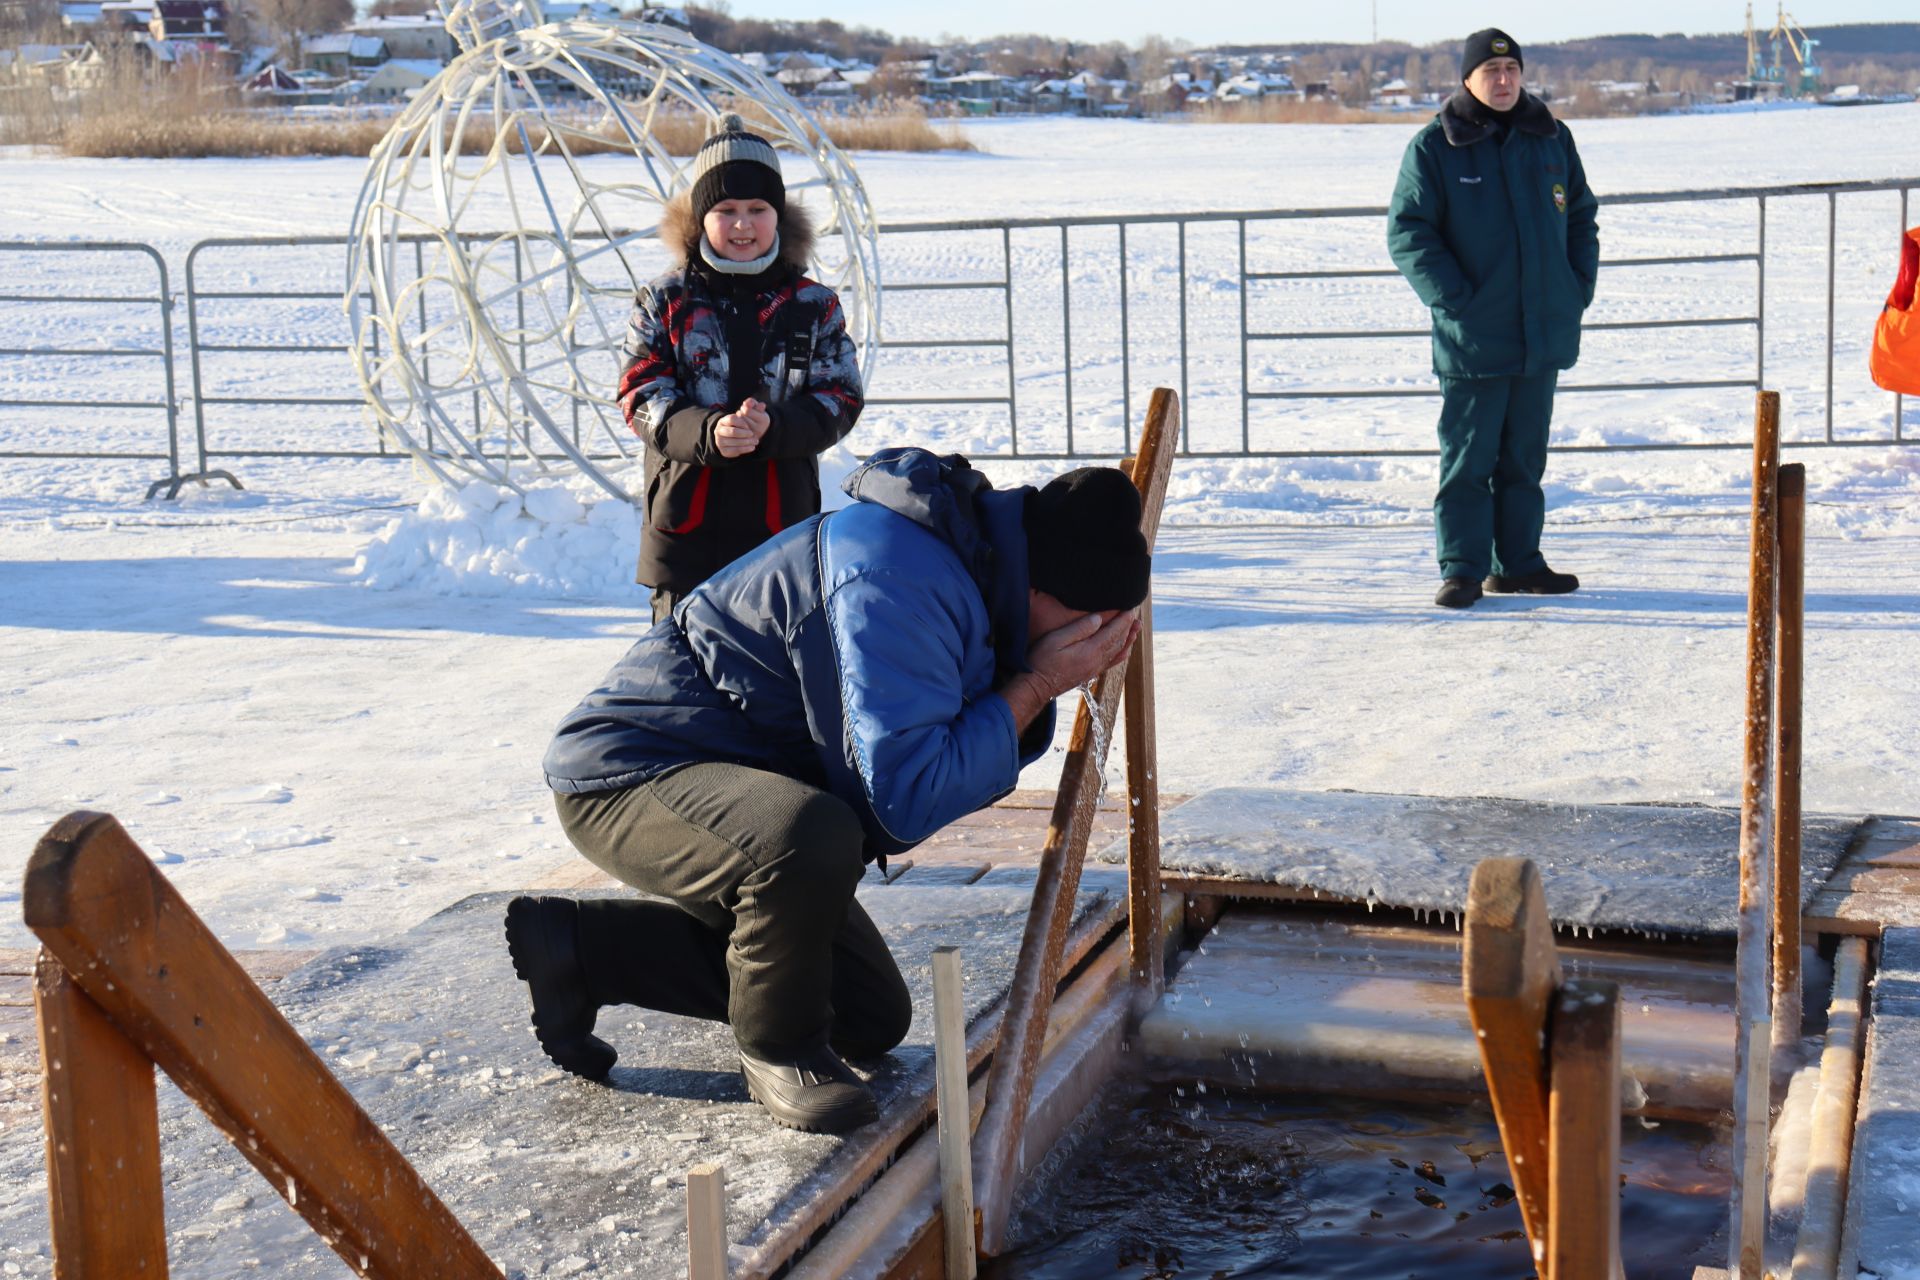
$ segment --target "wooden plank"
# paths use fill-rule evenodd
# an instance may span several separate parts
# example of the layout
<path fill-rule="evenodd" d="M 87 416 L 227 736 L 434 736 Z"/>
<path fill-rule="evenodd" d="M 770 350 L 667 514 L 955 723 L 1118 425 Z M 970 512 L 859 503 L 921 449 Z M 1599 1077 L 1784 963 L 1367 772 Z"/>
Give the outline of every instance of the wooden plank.
<path fill-rule="evenodd" d="M 47 1146 L 51 1232 L 55 1271 L 60 1280 L 117 1280 L 132 1276 L 166 1277 L 168 1270 L 154 1066 L 74 982 L 59 962 L 43 954 L 35 984 L 43 1074 L 42 1097 Z"/>
<path fill-rule="evenodd" d="M 1092 825 L 1108 735 L 1120 699 L 1122 680 L 1111 670 L 1095 681 L 1092 698 L 1101 733 L 1084 705 L 1075 722 L 1012 987 L 1008 996 L 1005 1029 L 989 1078 L 987 1111 L 976 1137 L 977 1203 L 982 1215 L 982 1249 L 990 1255 L 1004 1248 L 1018 1172 L 1019 1152 L 1049 1010 L 1060 973 L 1060 959 Z M 1178 435 L 1179 401 L 1171 391 L 1159 387 L 1152 394 L 1133 475 L 1142 497 L 1141 529 L 1150 548 L 1154 544 Z"/>
<path fill-rule="evenodd" d="M 764 1240 L 739 1263 L 742 1275 L 767 1275 L 784 1265 L 798 1247 L 833 1220 L 847 1202 L 886 1168 L 933 1116 L 934 1100 L 932 1090 L 923 1090 L 898 1106 L 890 1107 L 870 1129 L 876 1137 L 862 1158 L 841 1168 L 834 1190 L 824 1189 L 810 1200 L 805 1211 L 790 1218 L 779 1233 Z M 1124 917 L 1124 902 L 1107 902 L 1083 919 L 1067 942 L 1063 972 L 1072 970 L 1107 940 Z M 986 1060 L 999 1043 L 1006 1011 L 1005 1000 L 977 1022 L 968 1035 L 968 1062 L 970 1071 Z M 1065 1007 L 1073 991 L 1101 968 L 1098 960 L 1087 967 L 1061 994 L 1054 1021 L 1063 1020 L 1058 1010 Z"/>
<path fill-rule="evenodd" d="M 1890 929 L 1920 927 L 1920 897 L 1898 893 L 1863 893 L 1819 894 L 1808 911 L 1804 924 L 1806 930 L 1821 934 L 1877 938 Z"/>
<path fill-rule="evenodd" d="M 1920 898 L 1920 868 L 1871 864 L 1843 864 L 1821 892 L 1845 895 L 1858 894 L 1884 894 Z"/>
<path fill-rule="evenodd" d="M 849 1209 L 815 1245 L 797 1259 L 789 1275 L 790 1280 L 841 1280 L 851 1274 L 877 1272 L 880 1266 L 859 1266 L 885 1239 L 896 1238 L 900 1222 L 924 1215 L 903 1254 L 887 1270 L 894 1277 L 924 1276 L 929 1280 L 941 1280 L 944 1263 L 944 1227 L 937 1192 L 939 1173 L 938 1133 L 934 1130 L 919 1137 Z M 969 1127 L 976 1123 L 985 1106 L 986 1084 L 984 1078 L 969 1087 Z"/>
<path fill-rule="evenodd" d="M 1769 962 L 1771 958 L 1772 880 L 1771 756 L 1777 595 L 1779 394 L 1763 391 L 1757 396 L 1754 437 L 1749 599 L 1747 615 L 1745 729 L 1743 756 L 1737 939 L 1735 1115 L 1730 1206 L 1729 1267 L 1743 1280 L 1763 1280 L 1766 1207 L 1767 1091 L 1753 1084 L 1768 1081 L 1771 1038 Z"/>
<path fill-rule="evenodd" d="M 715 1164 L 701 1164 L 689 1169 L 686 1178 L 686 1196 L 689 1239 L 689 1280 L 724 1280 L 728 1273 L 724 1169 Z"/>
<path fill-rule="evenodd" d="M 1549 1241 L 1549 1085 L 1544 1033 L 1550 999 L 1563 980 L 1539 872 L 1530 859 L 1484 859 L 1472 874 L 1465 920 L 1462 968 L 1466 1002 L 1525 1225 L 1537 1259 Z"/>
<path fill-rule="evenodd" d="M 992 869 L 991 864 L 982 862 L 934 862 L 920 861 L 905 883 L 909 888 L 923 888 L 933 886 L 965 886 L 977 881 Z"/>
<path fill-rule="evenodd" d="M 1126 672 L 1124 699 L 1128 774 L 1128 866 L 1130 973 L 1136 989 L 1137 1011 L 1142 1012 L 1164 987 L 1164 946 L 1161 903 L 1159 807 L 1152 643 L 1152 602 L 1150 593 L 1140 610 L 1141 626 Z"/>
<path fill-rule="evenodd" d="M 1828 1029 L 1821 1059 L 1819 1086 L 1813 1107 L 1805 1195 L 1791 1273 L 1792 1280 L 1836 1280 L 1857 1102 L 1864 1023 L 1863 1012 L 1866 976 L 1866 942 L 1859 938 L 1842 939 L 1835 953 L 1832 997 L 1828 1015 Z"/>
<path fill-rule="evenodd" d="M 1771 1090 L 1775 1103 L 1783 1098 L 1799 1049 L 1802 1030 L 1801 949 L 1802 874 L 1801 869 L 1801 791 L 1805 521 L 1805 465 L 1796 463 L 1778 468 L 1778 568 L 1774 761 L 1774 812 L 1773 933 Z"/>
<path fill-rule="evenodd" d="M 976 1268 L 971 1157 L 971 1116 L 968 1101 L 968 1074 L 966 1062 L 965 1013 L 959 948 L 939 947 L 932 954 L 935 1037 L 936 1098 L 946 1280 L 974 1280 Z"/>
<path fill-rule="evenodd" d="M 1620 1271 L 1619 1192 L 1620 1085 L 1620 1003 L 1617 985 L 1604 980 L 1574 979 L 1562 985 L 1553 1012 L 1550 1037 L 1550 1162 L 1548 1276 L 1553 1280 L 1616 1280 Z"/>
<path fill-rule="evenodd" d="M 1906 1277 L 1920 1258 L 1920 1216 L 1913 1211 L 1914 1152 L 1920 1151 L 1920 1074 L 1913 1065 L 1920 1060 L 1920 929 L 1889 930 L 1879 946 L 1868 1014 L 1866 1038 L 1848 1169 L 1847 1205 L 1837 1272 L 1840 1277 Z"/>
<path fill-rule="evenodd" d="M 132 1042 L 169 1075 L 350 1267 L 366 1277 L 498 1277 L 500 1272 L 423 1180 L 113 818 L 83 811 L 64 818 L 40 841 L 28 864 L 23 897 L 25 921 L 80 986 Z"/>
<path fill-rule="evenodd" d="M 939 1280 L 944 1262 L 940 1219 L 938 1129 L 920 1135 L 885 1171 L 884 1176 L 861 1194 L 828 1233 L 794 1263 L 790 1280 L 837 1280 L 850 1275 L 923 1276 Z M 1109 945 L 1067 986 L 1056 1003 L 1042 1054 L 1043 1063 L 1051 1061 L 1063 1043 L 1108 1011 L 1126 973 L 1126 949 Z M 928 1215 L 905 1253 L 892 1259 L 872 1256 L 889 1240 L 898 1238 L 900 1221 Z M 984 1110 L 987 1084 L 983 1078 L 969 1089 L 969 1120 L 976 1125 Z"/>

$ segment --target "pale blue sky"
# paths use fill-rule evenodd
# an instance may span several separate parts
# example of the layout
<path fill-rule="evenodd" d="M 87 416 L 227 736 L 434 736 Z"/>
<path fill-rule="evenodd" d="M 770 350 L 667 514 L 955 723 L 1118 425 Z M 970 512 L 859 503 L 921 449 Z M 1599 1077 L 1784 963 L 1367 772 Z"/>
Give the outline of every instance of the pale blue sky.
<path fill-rule="evenodd" d="M 1042 5 L 1026 0 L 967 0 L 959 4 L 904 0 L 731 0 L 735 17 L 807 19 L 829 17 L 848 25 L 877 27 L 899 35 L 929 38 L 948 33 L 970 38 L 1013 32 L 1033 32 L 1092 42 L 1119 40 L 1131 45 L 1150 33 L 1183 38 L 1195 43 L 1319 41 L 1364 42 L 1372 37 L 1373 7 L 1368 0 L 1269 0 L 1264 4 L 1239 0 L 1056 0 Z M 1540 0 L 1494 0 L 1483 5 L 1438 4 L 1430 0 L 1377 0 L 1379 37 L 1423 44 L 1458 38 L 1480 25 L 1499 25 L 1522 43 L 1626 32 L 1726 33 L 1744 28 L 1744 0 L 1611 0 L 1603 6 Z M 1920 20 L 1920 5 L 1913 0 L 1796 0 L 1788 8 L 1816 38 L 1821 24 Z M 1771 28 L 1777 0 L 1755 0 L 1756 26 Z"/>

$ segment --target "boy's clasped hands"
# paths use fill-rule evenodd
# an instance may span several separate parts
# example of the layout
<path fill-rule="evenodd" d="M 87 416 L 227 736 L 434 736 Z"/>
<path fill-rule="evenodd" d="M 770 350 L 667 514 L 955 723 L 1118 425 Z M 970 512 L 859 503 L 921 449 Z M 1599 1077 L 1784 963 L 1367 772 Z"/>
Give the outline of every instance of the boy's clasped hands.
<path fill-rule="evenodd" d="M 755 451 L 770 425 L 770 418 L 765 403 L 748 396 L 737 410 L 720 418 L 714 426 L 715 447 L 723 457 L 730 459 L 744 456 Z"/>

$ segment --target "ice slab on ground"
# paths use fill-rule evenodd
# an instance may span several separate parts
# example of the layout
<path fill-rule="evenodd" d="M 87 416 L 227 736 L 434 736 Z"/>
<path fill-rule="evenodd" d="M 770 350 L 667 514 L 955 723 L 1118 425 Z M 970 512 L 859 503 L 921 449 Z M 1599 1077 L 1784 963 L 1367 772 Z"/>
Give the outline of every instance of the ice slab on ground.
<path fill-rule="evenodd" d="M 1461 938 L 1451 931 L 1376 924 L 1354 919 L 1307 919 L 1245 905 L 1227 909 L 1142 1022 L 1135 1043 L 1160 1078 L 1176 1081 L 1202 1079 L 1271 1092 L 1318 1091 L 1451 1098 L 1485 1094 L 1480 1053 L 1461 993 Z M 1711 1119 L 1730 1104 L 1733 1062 L 1732 973 L 1729 966 L 1698 957 L 1584 943 L 1559 947 L 1568 977 L 1611 979 L 1621 986 L 1624 1110 Z"/>
<path fill-rule="evenodd" d="M 1162 817 L 1162 867 L 1165 874 L 1273 885 L 1394 907 L 1462 912 L 1473 867 L 1486 856 L 1524 856 L 1533 859 L 1542 874 L 1551 913 L 1557 925 L 1585 929 L 1625 929 L 1653 934 L 1730 935 L 1735 931 L 1738 893 L 1738 813 L 1729 809 L 1673 805 L 1575 805 L 1478 797 L 1457 798 L 1224 787 L 1203 793 Z M 1803 834 L 1803 905 L 1825 883 L 1861 823 L 1857 818 L 1808 817 Z M 1125 862 L 1125 844 L 1117 842 L 1094 855 L 1102 862 Z"/>
<path fill-rule="evenodd" d="M 553 1069 L 530 1035 L 526 990 L 513 974 L 501 931 L 507 892 L 468 897 L 385 946 L 329 951 L 271 988 L 276 1003 L 510 1278 L 555 1275 L 663 1276 L 687 1272 L 684 1173 L 706 1161 L 723 1165 L 728 1183 L 728 1234 L 735 1266 L 781 1241 L 816 1195 L 863 1161 L 878 1163 L 881 1124 L 841 1138 L 780 1130 L 746 1094 L 726 1027 L 629 1007 L 603 1009 L 598 1029 L 621 1053 L 607 1087 Z M 346 1276 L 346 1268 L 178 1092 L 163 1083 L 161 1118 L 168 1232 L 173 1270 L 182 1275 Z M 864 884 L 857 895 L 896 955 L 913 997 L 914 1017 L 907 1040 L 873 1068 L 872 1084 L 886 1113 L 932 1091 L 931 952 L 940 945 L 961 946 L 970 1023 L 997 1003 L 1009 987 L 1032 892 L 1016 887 L 884 885 Z M 0 1253 L 32 1277 L 52 1274 L 45 1250 L 25 1251 L 47 1239 L 43 1151 L 36 1125 L 0 1135 L 0 1239 L 22 1247 Z M 1078 897 L 1077 918 L 1124 911 L 1124 894 L 1096 875 Z"/>
<path fill-rule="evenodd" d="M 1883 937 L 1880 968 L 1874 980 L 1867 1057 L 1854 1139 L 1846 1228 L 1841 1251 L 1841 1275 L 1886 1280 L 1913 1280 L 1920 1275 L 1920 1082 L 1912 1067 L 1920 1057 L 1920 929 L 1889 929 Z"/>

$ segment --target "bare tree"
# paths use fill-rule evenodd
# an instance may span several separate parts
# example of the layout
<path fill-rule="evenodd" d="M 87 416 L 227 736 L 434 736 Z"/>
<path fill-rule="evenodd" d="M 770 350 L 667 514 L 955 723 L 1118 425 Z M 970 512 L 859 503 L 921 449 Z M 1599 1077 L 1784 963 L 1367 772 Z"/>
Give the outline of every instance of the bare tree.
<path fill-rule="evenodd" d="M 305 43 L 315 36 L 340 29 L 354 17 L 353 0 L 253 0 L 252 7 L 265 35 L 271 40 L 280 58 L 296 66 L 303 65 Z"/>

